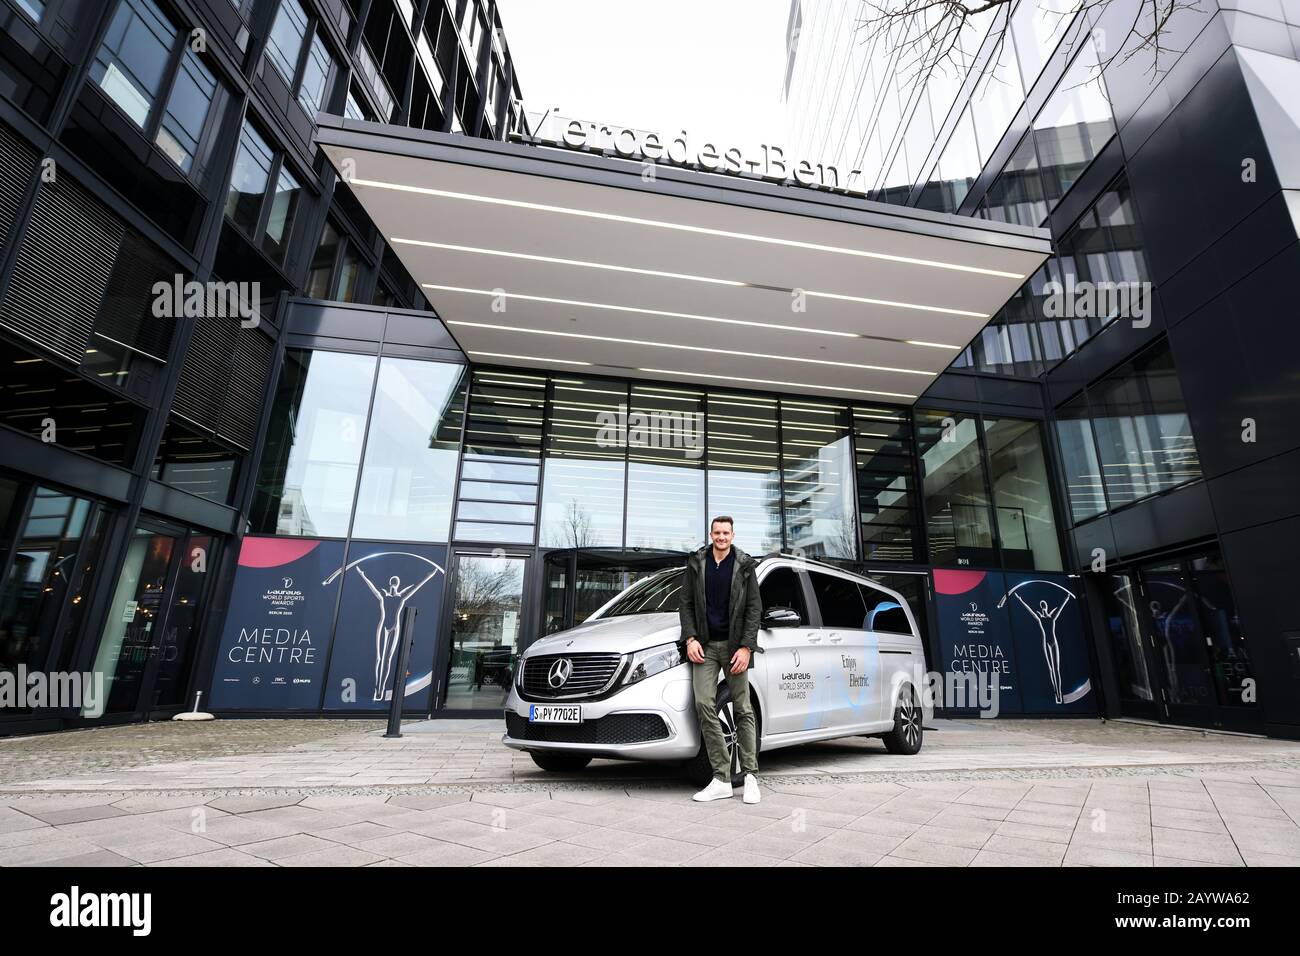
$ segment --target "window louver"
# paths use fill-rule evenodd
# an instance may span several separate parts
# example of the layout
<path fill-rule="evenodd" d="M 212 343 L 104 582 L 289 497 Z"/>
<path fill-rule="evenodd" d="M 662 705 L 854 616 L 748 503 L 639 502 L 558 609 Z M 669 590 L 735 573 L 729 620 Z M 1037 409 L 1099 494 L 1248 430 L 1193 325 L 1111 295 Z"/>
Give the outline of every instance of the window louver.
<path fill-rule="evenodd" d="M 241 328 L 237 319 L 198 319 L 186 356 L 173 405 L 174 411 L 198 426 L 246 451 L 250 449 L 255 439 L 274 346 L 273 341 L 257 328 Z"/>
<path fill-rule="evenodd" d="M 64 173 L 55 182 L 41 183 L 30 222 L 22 238 L 10 283 L 0 308 L 0 324 L 76 364 L 82 361 L 97 313 L 105 295 L 124 228 L 89 192 Z"/>

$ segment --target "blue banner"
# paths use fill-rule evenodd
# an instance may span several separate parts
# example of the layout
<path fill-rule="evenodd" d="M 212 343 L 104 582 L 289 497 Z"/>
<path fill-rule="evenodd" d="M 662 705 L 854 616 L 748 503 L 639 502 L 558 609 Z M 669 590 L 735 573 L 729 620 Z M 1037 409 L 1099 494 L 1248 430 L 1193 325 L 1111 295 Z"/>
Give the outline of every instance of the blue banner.
<path fill-rule="evenodd" d="M 213 710 L 316 710 L 319 706 L 338 589 L 337 584 L 321 584 L 343 560 L 343 542 L 288 538 L 247 537 L 242 544 L 234 586 L 214 673 L 209 704 Z"/>
<path fill-rule="evenodd" d="M 946 707 L 972 710 L 980 706 L 973 688 L 967 690 L 961 682 L 972 673 L 988 697 L 993 686 L 997 688 L 999 713 L 1020 713 L 1022 709 L 1016 653 L 1006 611 L 998 605 L 1004 594 L 1004 578 L 1001 572 L 940 569 L 933 571 L 941 664 L 945 681 L 943 702 Z"/>
<path fill-rule="evenodd" d="M 1041 714 L 1064 713 L 1096 714 L 1096 697 L 1091 688 L 1091 673 L 1080 604 L 1072 579 L 1062 573 L 1007 573 L 1004 594 L 998 602 L 1009 614 L 1020 670 L 1021 695 L 1025 712 Z"/>
<path fill-rule="evenodd" d="M 352 542 L 345 567 L 341 565 L 325 578 L 325 587 L 342 582 L 343 592 L 331 655 L 324 709 L 386 710 L 390 702 L 401 634 L 401 614 L 406 606 L 419 609 L 407 673 L 401 681 L 405 689 L 405 710 L 429 710 L 436 637 L 440 621 L 447 552 L 446 546 Z"/>

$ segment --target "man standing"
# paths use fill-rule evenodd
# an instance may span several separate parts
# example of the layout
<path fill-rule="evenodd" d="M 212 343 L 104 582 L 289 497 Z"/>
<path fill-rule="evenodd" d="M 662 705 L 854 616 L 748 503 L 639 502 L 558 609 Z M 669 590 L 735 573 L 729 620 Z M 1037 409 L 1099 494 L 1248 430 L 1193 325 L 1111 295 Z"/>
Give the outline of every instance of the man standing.
<path fill-rule="evenodd" d="M 748 672 L 753 653 L 762 651 L 756 642 L 761 613 L 761 600 L 755 572 L 756 561 L 732 544 L 735 523 L 729 515 L 713 518 L 710 533 L 712 544 L 689 555 L 681 589 L 680 617 L 686 657 L 692 664 L 692 678 L 698 721 L 713 772 L 713 780 L 692 798 L 700 802 L 733 797 L 731 762 L 715 705 L 719 670 L 724 668 L 735 715 L 737 740 L 744 777 L 744 803 L 759 803 L 756 754 L 757 750 L 754 713 L 749 697 Z"/>

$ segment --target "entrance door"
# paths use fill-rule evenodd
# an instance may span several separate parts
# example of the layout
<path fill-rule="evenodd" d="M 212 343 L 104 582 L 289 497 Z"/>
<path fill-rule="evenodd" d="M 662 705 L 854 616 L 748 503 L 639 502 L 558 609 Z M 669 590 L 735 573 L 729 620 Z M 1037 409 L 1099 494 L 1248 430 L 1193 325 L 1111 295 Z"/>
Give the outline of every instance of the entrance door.
<path fill-rule="evenodd" d="M 170 713 L 189 703 L 185 698 L 211 577 L 208 568 L 215 570 L 214 539 L 160 523 L 142 521 L 131 536 L 93 668 L 105 674 L 106 714 L 131 714 Z"/>
<path fill-rule="evenodd" d="M 524 607 L 526 556 L 460 553 L 455 556 L 453 589 L 454 599 L 442 690 L 435 706 L 440 709 L 494 711 L 499 714 L 508 694 L 520 647 Z"/>
<path fill-rule="evenodd" d="M 1218 549 L 1141 565 L 1132 572 L 1111 576 L 1118 584 L 1111 607 L 1111 629 L 1119 666 L 1123 711 L 1141 715 L 1152 708 L 1164 722 L 1259 731 L 1262 719 L 1255 702 L 1255 686 L 1245 635 L 1241 632 L 1231 591 L 1220 553 Z M 1144 698 L 1151 701 L 1150 707 L 1143 707 Z"/>

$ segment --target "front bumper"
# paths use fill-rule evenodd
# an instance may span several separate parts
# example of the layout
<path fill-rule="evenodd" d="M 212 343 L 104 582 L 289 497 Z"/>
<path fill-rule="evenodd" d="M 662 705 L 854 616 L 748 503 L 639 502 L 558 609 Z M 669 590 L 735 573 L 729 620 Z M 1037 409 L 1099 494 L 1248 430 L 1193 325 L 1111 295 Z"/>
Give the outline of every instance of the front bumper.
<path fill-rule="evenodd" d="M 601 700 L 560 701 L 523 698 L 513 684 L 505 705 L 507 731 L 502 740 L 505 745 L 518 750 L 579 753 L 604 758 L 671 761 L 691 758 L 699 752 L 700 740 L 688 665 L 684 663 L 618 691 Z M 581 704 L 583 721 L 578 725 L 529 723 L 529 704 L 571 704 Z"/>

